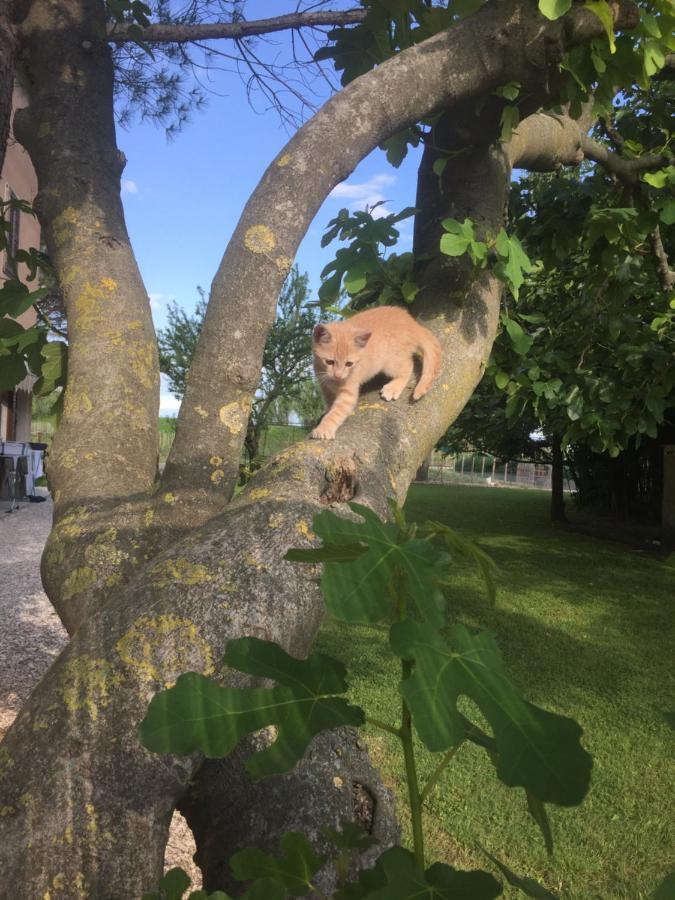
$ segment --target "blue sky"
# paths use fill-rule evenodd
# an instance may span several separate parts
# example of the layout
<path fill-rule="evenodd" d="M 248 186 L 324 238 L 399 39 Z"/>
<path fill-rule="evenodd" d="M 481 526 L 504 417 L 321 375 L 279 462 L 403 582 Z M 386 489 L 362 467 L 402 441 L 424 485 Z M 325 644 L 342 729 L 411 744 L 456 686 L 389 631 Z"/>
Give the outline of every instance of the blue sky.
<path fill-rule="evenodd" d="M 197 298 L 196 285 L 208 289 L 243 206 L 270 161 L 277 155 L 290 136 L 275 111 L 257 112 L 247 103 L 245 87 L 236 74 L 219 74 L 214 77 L 206 109 L 194 113 L 189 124 L 169 143 L 163 130 L 148 123 L 133 123 L 129 129 L 118 130 L 118 144 L 128 160 L 123 176 L 123 199 L 130 235 L 151 302 L 156 327 L 165 325 L 167 303 L 172 300 L 192 310 Z M 302 271 L 308 271 L 314 296 L 320 283 L 320 271 L 333 254 L 335 245 L 323 251 L 319 243 L 326 224 L 343 205 L 356 210 L 381 199 L 388 200 L 384 210 L 394 212 L 414 203 L 416 154 L 408 159 L 398 171 L 392 168 L 381 151 L 376 150 L 329 196 L 316 217 L 300 247 L 296 261 Z M 290 10 L 287 0 L 248 1 L 247 19 L 265 17 Z M 161 414 L 174 414 L 178 405 L 163 385 Z M 402 224 L 400 250 L 410 249 L 412 233 L 411 220 Z M 274 38 L 280 45 L 288 40 L 288 33 L 281 33 Z M 258 98 L 258 110 L 263 109 L 262 99 Z"/>

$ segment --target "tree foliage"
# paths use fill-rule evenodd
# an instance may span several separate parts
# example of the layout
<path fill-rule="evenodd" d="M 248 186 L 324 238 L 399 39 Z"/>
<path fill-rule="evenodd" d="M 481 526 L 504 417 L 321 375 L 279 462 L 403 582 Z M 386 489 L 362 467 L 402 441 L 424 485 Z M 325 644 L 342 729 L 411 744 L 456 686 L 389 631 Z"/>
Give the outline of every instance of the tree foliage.
<path fill-rule="evenodd" d="M 279 296 L 276 319 L 269 333 L 264 351 L 260 383 L 253 402 L 248 426 L 247 445 L 250 461 L 257 460 L 262 432 L 276 415 L 286 415 L 293 411 L 309 419 L 320 414 L 322 406 L 311 376 L 312 345 L 311 340 L 312 331 L 318 320 L 317 312 L 309 303 L 308 275 L 300 273 L 296 265 L 289 275 Z M 168 326 L 158 332 L 160 368 L 169 378 L 171 390 L 178 399 L 183 398 L 190 366 L 197 346 L 207 302 L 200 288 L 200 298 L 192 315 L 174 302 L 168 306 Z"/>

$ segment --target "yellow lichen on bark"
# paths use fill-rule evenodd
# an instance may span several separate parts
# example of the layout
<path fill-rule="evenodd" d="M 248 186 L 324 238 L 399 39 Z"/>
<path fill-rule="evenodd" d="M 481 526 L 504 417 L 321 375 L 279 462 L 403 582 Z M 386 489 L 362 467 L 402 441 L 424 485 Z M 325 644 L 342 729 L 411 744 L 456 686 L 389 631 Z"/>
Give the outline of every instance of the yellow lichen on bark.
<path fill-rule="evenodd" d="M 66 207 L 59 215 L 55 217 L 52 223 L 52 230 L 54 241 L 60 247 L 69 240 L 72 236 L 79 219 L 79 217 L 76 209 L 72 207 Z"/>
<path fill-rule="evenodd" d="M 120 676 L 115 674 L 112 665 L 105 660 L 84 655 L 67 661 L 60 676 L 60 693 L 67 708 L 73 713 L 85 709 L 94 722 L 98 719 L 100 708 L 105 707 L 110 703 L 112 691 L 120 681 Z"/>
<path fill-rule="evenodd" d="M 272 490 L 265 488 L 255 488 L 248 493 L 248 499 L 255 501 L 270 496 Z"/>
<path fill-rule="evenodd" d="M 115 645 L 121 660 L 144 682 L 160 682 L 167 687 L 171 686 L 182 672 L 190 670 L 209 675 L 214 671 L 211 648 L 199 634 L 197 627 L 191 620 L 172 615 L 161 615 L 156 617 L 144 616 L 137 619 L 131 628 Z"/>
<path fill-rule="evenodd" d="M 97 580 L 97 576 L 94 570 L 89 566 L 82 566 L 74 569 L 64 581 L 62 589 L 62 600 L 68 600 L 92 586 Z"/>
<path fill-rule="evenodd" d="M 300 519 L 295 525 L 295 529 L 298 534 L 305 538 L 310 539 L 315 538 L 316 536 L 310 527 L 308 522 L 304 519 Z"/>
<path fill-rule="evenodd" d="M 184 557 L 166 560 L 153 567 L 151 571 L 153 582 L 159 587 L 165 587 L 175 582 L 179 582 L 188 586 L 207 583 L 213 581 L 214 577 L 203 564 L 192 563 Z"/>
<path fill-rule="evenodd" d="M 273 233 L 269 227 L 264 225 L 255 225 L 247 230 L 244 237 L 244 242 L 247 249 L 256 254 L 263 254 L 270 253 L 276 245 L 276 240 Z"/>
<path fill-rule="evenodd" d="M 219 409 L 219 418 L 222 424 L 233 434 L 239 434 L 242 430 L 247 421 L 250 410 L 251 402 L 249 398 L 242 396 L 239 401 L 233 401 L 223 406 Z"/>

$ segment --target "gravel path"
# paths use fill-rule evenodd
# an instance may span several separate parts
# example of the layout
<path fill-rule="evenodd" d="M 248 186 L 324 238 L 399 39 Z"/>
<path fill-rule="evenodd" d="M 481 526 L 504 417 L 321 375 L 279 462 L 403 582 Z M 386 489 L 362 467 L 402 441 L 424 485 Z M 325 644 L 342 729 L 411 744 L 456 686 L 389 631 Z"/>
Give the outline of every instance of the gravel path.
<path fill-rule="evenodd" d="M 41 503 L 22 503 L 19 510 L 7 515 L 8 502 L 0 501 L 0 738 L 4 735 L 30 691 L 54 658 L 67 642 L 67 634 L 42 589 L 39 565 L 43 547 L 51 528 L 52 512 L 51 499 Z"/>
<path fill-rule="evenodd" d="M 8 502 L 0 500 L 0 741 L 8 729 L 31 690 L 67 642 L 67 634 L 42 588 L 39 567 L 43 548 L 51 528 L 53 502 L 48 498 L 42 503 L 22 503 L 19 510 L 7 515 Z M 182 816 L 175 812 L 166 849 L 165 867 L 182 866 L 193 879 L 193 888 L 201 887 L 201 874 L 192 861 L 194 840 Z M 45 489 L 37 489 L 44 496 L 48 496 Z"/>

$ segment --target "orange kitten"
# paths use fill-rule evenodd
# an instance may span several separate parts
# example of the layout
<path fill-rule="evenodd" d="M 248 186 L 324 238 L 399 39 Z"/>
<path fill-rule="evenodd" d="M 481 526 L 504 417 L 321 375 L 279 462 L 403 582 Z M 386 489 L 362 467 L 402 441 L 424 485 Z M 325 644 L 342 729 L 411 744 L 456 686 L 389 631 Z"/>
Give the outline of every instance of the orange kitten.
<path fill-rule="evenodd" d="M 413 354 L 421 353 L 423 357 L 422 374 L 412 396 L 415 401 L 427 392 L 440 371 L 441 349 L 439 342 L 429 330 L 417 323 L 407 311 L 400 307 L 382 306 L 363 311 L 343 321 L 316 325 L 313 335 L 314 368 L 328 407 L 326 414 L 311 434 L 312 439 L 333 440 L 337 430 L 357 405 L 360 386 L 382 372 L 391 379 L 382 388 L 381 395 L 386 401 L 398 399 L 413 373 Z"/>

